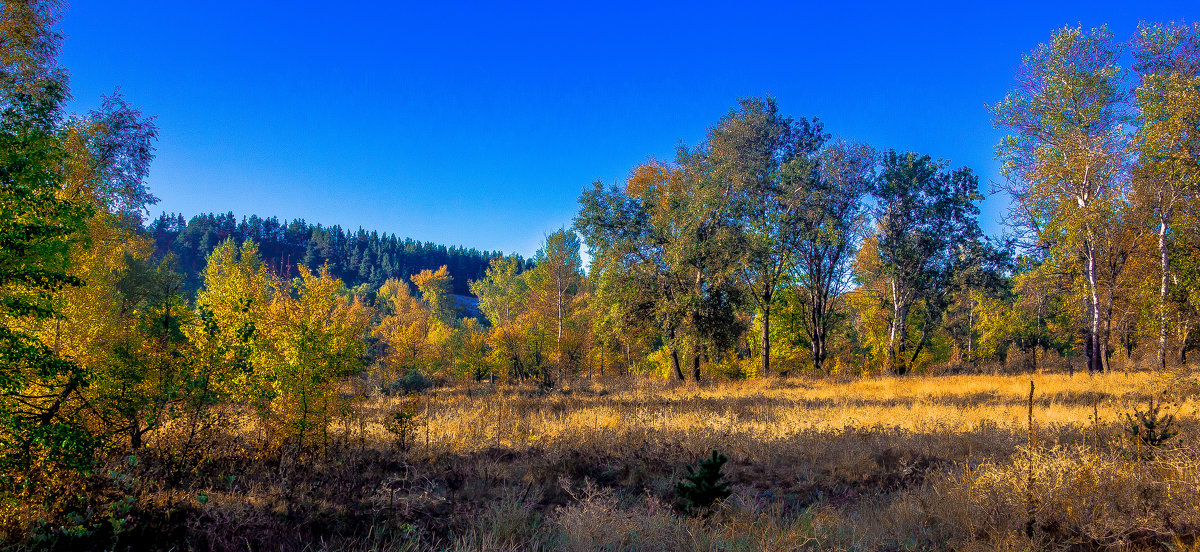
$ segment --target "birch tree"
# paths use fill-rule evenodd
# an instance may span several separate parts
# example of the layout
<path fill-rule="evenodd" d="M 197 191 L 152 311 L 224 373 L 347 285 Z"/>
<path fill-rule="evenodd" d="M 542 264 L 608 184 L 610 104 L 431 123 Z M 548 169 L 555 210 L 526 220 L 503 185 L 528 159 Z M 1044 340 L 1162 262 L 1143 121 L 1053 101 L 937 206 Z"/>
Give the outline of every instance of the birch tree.
<path fill-rule="evenodd" d="M 1126 99 L 1121 82 L 1123 73 L 1117 62 L 1122 50 L 1105 27 L 1093 29 L 1065 28 L 1023 57 L 1013 89 L 992 110 L 996 125 L 1008 131 L 997 149 L 1010 192 L 1018 206 L 1016 214 L 1027 226 L 1034 228 L 1040 243 L 1048 248 L 1071 248 L 1083 261 L 1083 275 L 1088 298 L 1089 323 L 1086 347 L 1089 371 L 1108 369 L 1107 343 L 1102 338 L 1102 328 L 1107 324 L 1100 295 L 1099 266 L 1104 255 L 1102 229 L 1118 205 L 1126 199 L 1126 136 L 1121 126 L 1127 121 Z"/>

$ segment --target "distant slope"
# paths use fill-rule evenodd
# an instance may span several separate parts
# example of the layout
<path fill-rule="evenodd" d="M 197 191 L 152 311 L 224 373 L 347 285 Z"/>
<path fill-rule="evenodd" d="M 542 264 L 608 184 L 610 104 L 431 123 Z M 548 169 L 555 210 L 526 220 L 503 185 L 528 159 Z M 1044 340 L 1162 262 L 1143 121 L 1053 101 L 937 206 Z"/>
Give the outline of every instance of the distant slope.
<path fill-rule="evenodd" d="M 453 294 L 469 295 L 468 281 L 482 278 L 491 260 L 505 256 L 501 252 L 487 251 L 429 243 L 361 229 L 351 232 L 336 226 L 310 225 L 303 220 L 281 221 L 277 218 L 244 217 L 239 222 L 231 212 L 223 214 L 202 214 L 185 221 L 182 214 L 163 214 L 149 223 L 147 230 L 154 239 L 157 259 L 172 251 L 178 259 L 180 272 L 185 275 L 185 289 L 191 295 L 200 287 L 206 258 L 211 251 L 224 240 L 231 237 L 239 243 L 249 238 L 258 243 L 260 254 L 270 270 L 278 274 L 295 275 L 297 263 L 316 269 L 328 262 L 332 273 L 341 279 L 350 287 L 366 284 L 375 288 L 389 278 L 397 278 L 411 284 L 409 277 L 425 269 L 436 269 L 445 264 L 453 278 Z"/>

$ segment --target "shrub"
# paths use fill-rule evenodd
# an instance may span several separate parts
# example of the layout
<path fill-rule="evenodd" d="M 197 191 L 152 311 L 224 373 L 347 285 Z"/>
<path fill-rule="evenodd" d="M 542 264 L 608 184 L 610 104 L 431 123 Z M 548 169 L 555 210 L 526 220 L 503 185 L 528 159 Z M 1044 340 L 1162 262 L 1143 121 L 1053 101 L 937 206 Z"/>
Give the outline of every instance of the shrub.
<path fill-rule="evenodd" d="M 1163 447 L 1169 440 L 1177 435 L 1178 431 L 1174 429 L 1175 421 L 1174 415 L 1161 412 L 1162 402 L 1156 403 L 1152 396 L 1149 400 L 1147 411 L 1143 412 L 1135 407 L 1133 414 L 1126 413 L 1127 425 L 1126 430 L 1127 434 L 1137 447 L 1139 458 L 1147 460 L 1153 458 L 1154 450 Z"/>
<path fill-rule="evenodd" d="M 693 470 L 692 466 L 687 466 L 688 475 L 681 481 L 676 484 L 676 492 L 685 511 L 692 512 L 699 510 L 706 510 L 717 502 L 726 499 L 731 493 L 727 482 L 723 481 L 724 475 L 721 471 L 722 467 L 728 458 L 714 449 L 711 458 L 700 461 L 699 471 Z"/>
<path fill-rule="evenodd" d="M 399 406 L 384 419 L 382 425 L 393 437 L 396 448 L 401 451 L 409 451 L 417 433 L 417 399 L 409 398 L 402 401 Z"/>
<path fill-rule="evenodd" d="M 384 392 L 390 395 L 412 393 L 420 393 L 432 387 L 433 383 L 420 370 L 409 370 L 409 371 L 386 386 Z"/>

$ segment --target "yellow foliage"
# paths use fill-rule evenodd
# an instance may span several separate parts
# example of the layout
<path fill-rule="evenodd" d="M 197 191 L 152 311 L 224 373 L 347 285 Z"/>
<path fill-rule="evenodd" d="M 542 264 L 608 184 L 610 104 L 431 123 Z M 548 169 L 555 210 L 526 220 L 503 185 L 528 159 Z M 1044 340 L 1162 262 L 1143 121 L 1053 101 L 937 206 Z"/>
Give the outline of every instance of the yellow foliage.
<path fill-rule="evenodd" d="M 262 362 L 271 387 L 269 412 L 264 412 L 264 421 L 275 435 L 273 442 L 286 441 L 303 450 L 307 439 L 322 436 L 339 405 L 339 396 L 334 390 L 335 384 L 342 378 L 362 369 L 366 335 L 372 314 L 359 297 L 346 297 L 345 286 L 324 267 L 316 275 L 300 264 L 300 277 L 289 283 L 275 280 L 276 290 L 263 318 Z"/>

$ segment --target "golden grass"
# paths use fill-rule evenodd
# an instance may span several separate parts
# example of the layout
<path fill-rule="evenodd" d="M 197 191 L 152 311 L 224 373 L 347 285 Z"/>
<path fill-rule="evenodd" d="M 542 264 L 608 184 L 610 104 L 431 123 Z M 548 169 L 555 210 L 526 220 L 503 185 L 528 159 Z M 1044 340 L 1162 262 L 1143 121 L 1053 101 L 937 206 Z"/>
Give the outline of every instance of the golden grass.
<path fill-rule="evenodd" d="M 1178 447 L 1155 463 L 1140 462 L 1124 432 L 1125 415 L 1173 385 L 1169 377 L 1139 371 L 1131 374 L 998 376 L 982 375 L 865 379 L 847 382 L 820 379 L 760 380 L 699 386 L 647 381 L 581 382 L 547 394 L 524 388 L 472 386 L 439 389 L 421 398 L 421 420 L 413 462 L 429 464 L 450 456 L 486 472 L 490 469 L 501 487 L 530 484 L 560 498 L 528 506 L 551 517 L 531 545 L 569 549 L 653 549 L 663 544 L 706 549 L 737 541 L 746 549 L 777 550 L 781 544 L 752 539 L 768 524 L 787 539 L 787 547 L 850 548 L 905 547 L 960 548 L 983 544 L 1018 548 L 1044 544 L 1126 548 L 1157 546 L 1179 536 L 1186 543 L 1200 528 L 1200 501 L 1191 489 L 1200 485 L 1196 450 Z M 727 471 L 736 491 L 714 522 L 699 524 L 650 503 L 673 500 L 672 487 L 684 467 L 715 447 L 732 457 Z M 1187 395 L 1170 406 L 1184 435 L 1196 435 L 1199 402 Z M 459 548 L 504 549 L 495 542 L 517 542 L 475 526 Z M 1027 449 L 1029 380 L 1035 385 L 1034 415 L 1037 449 Z M 1042 497 L 1035 508 L 1029 505 L 1028 465 L 1036 465 L 1032 494 Z M 385 412 L 401 399 L 382 398 L 370 407 Z M 603 492 L 576 496 L 598 480 Z M 1151 500 L 1163 488 L 1167 498 Z M 567 498 L 551 488 L 562 485 Z"/>
<path fill-rule="evenodd" d="M 1103 426 L 1122 422 L 1123 414 L 1164 390 L 1163 378 L 1145 373 L 1069 377 L 1059 374 L 1024 376 L 951 376 L 920 378 L 879 378 L 842 383 L 819 380 L 757 380 L 700 387 L 652 382 L 613 390 L 586 382 L 559 393 L 539 397 L 528 390 L 483 387 L 444 389 L 423 398 L 423 427 L 431 453 L 468 453 L 495 447 L 522 449 L 549 446 L 571 447 L 583 442 L 615 444 L 671 436 L 687 439 L 723 439 L 732 447 L 782 440 L 802 434 L 870 429 L 879 431 L 921 434 L 965 434 L 985 430 L 1025 431 L 1030 379 L 1035 385 L 1035 422 L 1038 427 L 1054 428 L 1048 437 L 1079 432 L 1091 427 L 1094 407 Z M 1184 419 L 1195 419 L 1198 403 L 1192 396 L 1176 406 Z M 383 399 L 376 405 L 384 410 L 401 399 Z"/>
<path fill-rule="evenodd" d="M 558 390 L 479 384 L 437 388 L 416 397 L 376 396 L 359 401 L 333 429 L 331 446 L 321 451 L 267 458 L 253 452 L 256 431 L 241 428 L 215 440 L 181 478 L 151 476 L 156 462 L 146 460 L 135 494 L 148 527 L 173 526 L 163 519 L 188 520 L 168 539 L 145 543 L 207 549 L 242 548 L 358 550 L 614 550 L 1138 549 L 1189 548 L 1200 534 L 1200 452 L 1194 445 L 1200 424 L 1196 394 L 1176 393 L 1170 407 L 1182 434 L 1148 461 L 1126 436 L 1124 415 L 1165 391 L 1185 389 L 1179 377 L 1137 372 L 1094 376 L 1053 374 L 1018 376 L 964 375 L 853 380 L 775 379 L 694 386 L 647 380 L 576 381 Z M 674 486 L 685 470 L 715 448 L 730 456 L 724 469 L 734 494 L 707 517 L 689 517 L 676 508 Z M 393 412 L 415 403 L 410 439 L 403 448 L 383 423 Z M 1029 380 L 1034 382 L 1035 447 L 1028 448 Z"/>

